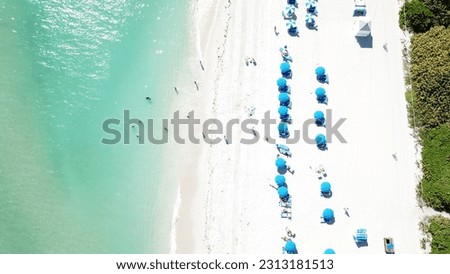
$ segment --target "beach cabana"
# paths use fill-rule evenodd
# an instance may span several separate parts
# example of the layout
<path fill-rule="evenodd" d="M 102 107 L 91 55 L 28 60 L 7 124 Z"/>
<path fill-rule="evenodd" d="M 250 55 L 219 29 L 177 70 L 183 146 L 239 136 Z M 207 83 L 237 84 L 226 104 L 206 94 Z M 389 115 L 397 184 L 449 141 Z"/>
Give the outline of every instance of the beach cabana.
<path fill-rule="evenodd" d="M 307 0 L 306 3 L 306 9 L 307 13 L 311 13 L 313 14 L 317 12 L 316 8 L 316 4 L 314 0 Z"/>
<path fill-rule="evenodd" d="M 324 253 L 325 254 L 336 254 L 334 250 L 330 248 L 329 248 L 325 250 Z"/>
<path fill-rule="evenodd" d="M 322 216 L 325 222 L 331 222 L 334 218 L 334 211 L 332 209 L 328 208 L 326 208 L 323 212 Z"/>
<path fill-rule="evenodd" d="M 318 66 L 315 71 L 316 75 L 316 79 L 321 83 L 329 82 L 328 81 L 328 76 L 326 74 L 325 68 L 322 66 Z"/>
<path fill-rule="evenodd" d="M 285 176 L 281 175 L 277 175 L 275 178 L 275 183 L 276 183 L 278 187 L 284 187 L 282 186 L 286 187 L 287 186 L 286 184 L 286 180 Z"/>
<path fill-rule="evenodd" d="M 298 252 L 296 248 L 296 246 L 294 242 L 290 240 L 288 240 L 285 245 L 285 250 L 287 254 L 297 254 Z"/>
<path fill-rule="evenodd" d="M 276 165 L 278 169 L 285 169 L 287 168 L 286 163 L 286 161 L 282 158 L 278 157 L 275 162 L 275 166 Z"/>
<path fill-rule="evenodd" d="M 315 25 L 315 19 L 313 15 L 314 14 L 308 13 L 307 13 L 305 17 L 305 22 L 308 28 L 309 27 L 314 27 Z"/>
<path fill-rule="evenodd" d="M 285 106 L 280 106 L 278 110 L 278 112 L 280 116 L 281 121 L 284 122 L 290 123 L 291 121 L 291 117 L 289 113 L 288 112 L 289 109 Z"/>
<path fill-rule="evenodd" d="M 355 3 L 354 8 L 353 16 L 366 16 L 366 4 L 364 0 L 354 0 Z"/>
<path fill-rule="evenodd" d="M 288 125 L 285 123 L 281 123 L 278 125 L 279 137 L 285 139 L 289 138 L 290 134 L 289 132 Z"/>
<path fill-rule="evenodd" d="M 284 18 L 285 19 L 292 19 L 295 13 L 295 9 L 296 9 L 294 5 L 290 4 L 289 3 L 283 11 L 282 10 L 282 15 Z"/>
<path fill-rule="evenodd" d="M 298 29 L 296 21 L 295 21 L 291 19 L 290 19 L 286 24 L 288 31 L 288 32 L 290 35 L 294 35 L 294 36 L 298 35 Z"/>
<path fill-rule="evenodd" d="M 322 150 L 326 150 L 327 148 L 327 144 L 326 137 L 322 134 L 318 134 L 315 138 L 316 143 L 318 148 Z"/>
<path fill-rule="evenodd" d="M 323 182 L 321 185 L 321 193 L 324 195 L 329 194 L 331 191 L 331 184 L 328 182 Z"/>
<path fill-rule="evenodd" d="M 280 199 L 285 199 L 289 198 L 289 196 L 288 189 L 284 186 L 280 187 L 279 187 L 277 191 L 278 191 L 278 196 L 279 194 Z"/>
<path fill-rule="evenodd" d="M 358 37 L 366 37 L 370 35 L 371 33 L 371 22 L 370 18 L 366 17 L 359 17 L 357 18 L 359 19 L 355 20 L 354 25 L 355 36 Z"/>
<path fill-rule="evenodd" d="M 290 94 L 290 88 L 287 84 L 287 82 L 286 78 L 279 78 L 277 81 L 278 91 L 281 92 L 285 92 Z"/>
<path fill-rule="evenodd" d="M 282 76 L 286 78 L 290 78 L 292 75 L 292 73 L 290 65 L 288 62 L 283 62 L 280 66 L 280 68 Z"/>
<path fill-rule="evenodd" d="M 316 99 L 318 103 L 320 103 L 327 104 L 328 100 L 325 89 L 321 87 L 320 87 L 315 90 L 316 98 Z"/>
<path fill-rule="evenodd" d="M 279 103 L 280 101 L 280 106 L 284 106 L 288 108 L 292 107 L 291 106 L 290 96 L 286 93 L 280 93 L 278 97 Z"/>
<path fill-rule="evenodd" d="M 325 118 L 324 113 L 321 111 L 317 111 L 314 113 L 314 117 L 316 125 L 320 127 L 320 126 L 324 126 L 326 121 Z"/>

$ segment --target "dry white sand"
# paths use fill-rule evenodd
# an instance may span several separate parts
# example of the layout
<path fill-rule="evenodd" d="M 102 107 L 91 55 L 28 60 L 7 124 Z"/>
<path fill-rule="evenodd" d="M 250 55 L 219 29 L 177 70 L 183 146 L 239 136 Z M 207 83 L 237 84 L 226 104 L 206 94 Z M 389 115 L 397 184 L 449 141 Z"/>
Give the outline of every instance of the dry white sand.
<path fill-rule="evenodd" d="M 287 161 L 295 171 L 294 175 L 286 174 L 289 191 L 292 196 L 292 220 L 281 219 L 277 192 L 268 184 L 273 184 L 277 171 L 274 163 L 277 152 L 276 147 L 261 140 L 255 145 L 239 145 L 240 138 L 249 138 L 236 125 L 233 130 L 232 144 L 202 145 L 183 175 L 181 212 L 177 224 L 177 252 L 200 253 L 280 253 L 287 225 L 296 234 L 295 241 L 300 254 L 322 253 L 327 248 L 332 248 L 338 253 L 384 253 L 383 237 L 394 237 L 396 253 L 421 253 L 418 223 L 422 213 L 415 199 L 416 176 L 418 172 L 415 163 L 418 156 L 408 123 L 404 92 L 401 39 L 403 35 L 397 25 L 399 5 L 392 1 L 367 0 L 368 15 L 372 20 L 373 44 L 371 48 L 363 48 L 357 43 L 352 30 L 353 1 L 320 0 L 318 4 L 318 31 L 309 30 L 304 26 L 305 1 L 300 1 L 297 13 L 301 37 L 289 37 L 281 13 L 287 1 L 227 0 L 198 0 L 194 5 L 197 30 L 197 60 L 203 60 L 206 70 L 200 73 L 203 97 L 200 108 L 204 117 L 217 118 L 224 122 L 234 118 L 247 119 L 246 107 L 256 107 L 254 118 L 261 120 L 265 111 L 270 110 L 276 119 L 278 106 L 276 81 L 280 76 L 279 66 L 281 62 L 279 47 L 286 45 L 294 59 L 292 66 L 293 79 L 288 81 L 292 88 L 292 114 L 294 121 L 289 130 L 301 130 L 303 121 L 311 118 L 316 110 L 332 109 L 334 122 L 341 118 L 348 118 L 339 130 L 349 143 L 340 143 L 335 137 L 326 152 L 302 141 L 290 146 L 294 156 Z M 325 167 L 334 195 L 328 199 L 320 196 L 320 182 L 312 169 L 321 164 Z M 367 228 L 369 246 L 358 248 L 351 237 L 357 228 Z M 325 66 L 330 79 L 330 84 L 322 85 L 316 81 L 314 71 L 318 64 Z M 323 85 L 329 97 L 328 106 L 318 104 L 315 99 L 314 90 Z M 321 212 L 328 207 L 335 211 L 335 224 L 321 224 Z M 312 125 L 309 132 L 310 137 L 325 130 Z M 246 56 L 255 58 L 257 65 L 245 66 Z M 279 36 L 274 36 L 274 25 L 279 30 Z M 343 208 L 349 208 L 349 217 L 344 214 Z M 271 133 L 274 138 L 278 135 L 275 128 Z M 262 135 L 262 125 L 255 127 Z M 396 153 L 398 162 L 391 156 Z M 388 51 L 382 48 L 386 42 Z"/>

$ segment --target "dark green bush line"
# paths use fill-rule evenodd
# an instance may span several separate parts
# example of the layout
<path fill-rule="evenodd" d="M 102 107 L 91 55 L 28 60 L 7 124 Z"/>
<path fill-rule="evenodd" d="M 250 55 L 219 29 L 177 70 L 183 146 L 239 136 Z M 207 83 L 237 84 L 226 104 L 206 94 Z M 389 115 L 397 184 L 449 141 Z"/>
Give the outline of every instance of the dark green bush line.
<path fill-rule="evenodd" d="M 401 28 L 405 30 L 405 26 L 408 31 L 416 33 L 423 33 L 435 26 L 441 26 L 448 27 L 450 24 L 450 0 L 406 0 L 405 4 L 401 7 L 399 14 L 399 24 Z"/>

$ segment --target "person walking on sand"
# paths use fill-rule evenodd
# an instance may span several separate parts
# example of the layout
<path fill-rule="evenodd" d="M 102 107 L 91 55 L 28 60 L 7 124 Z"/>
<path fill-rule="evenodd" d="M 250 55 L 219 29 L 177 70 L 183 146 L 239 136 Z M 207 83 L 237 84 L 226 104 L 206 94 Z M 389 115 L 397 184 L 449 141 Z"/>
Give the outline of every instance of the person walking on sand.
<path fill-rule="evenodd" d="M 277 37 L 279 34 L 279 32 L 277 32 L 277 28 L 278 27 L 274 26 L 274 32 Z"/>
<path fill-rule="evenodd" d="M 350 210 L 348 208 L 344 208 L 344 211 L 347 216 L 350 217 L 348 210 Z"/>
<path fill-rule="evenodd" d="M 199 89 L 199 87 L 197 82 L 195 80 L 194 83 L 196 86 L 197 92 Z"/>
<path fill-rule="evenodd" d="M 174 89 L 177 95 L 179 94 L 177 87 L 174 87 Z"/>

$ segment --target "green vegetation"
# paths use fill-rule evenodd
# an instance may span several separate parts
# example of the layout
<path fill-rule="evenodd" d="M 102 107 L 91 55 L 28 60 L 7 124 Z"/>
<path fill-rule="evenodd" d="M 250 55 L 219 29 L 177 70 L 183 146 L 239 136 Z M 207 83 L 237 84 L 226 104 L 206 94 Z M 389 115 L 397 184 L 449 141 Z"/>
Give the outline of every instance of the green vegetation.
<path fill-rule="evenodd" d="M 441 26 L 448 27 L 450 24 L 450 0 L 407 0 L 403 6 L 400 10 L 399 15 L 399 24 L 402 29 L 405 29 L 405 22 L 407 30 L 416 33 L 423 33 L 427 31 L 431 28 L 435 26 Z"/>
<path fill-rule="evenodd" d="M 436 128 L 428 130 L 424 130 L 421 135 L 423 144 L 422 158 L 423 176 L 421 183 L 421 191 L 422 197 L 426 203 L 428 205 L 439 211 L 443 211 L 450 212 L 450 126 L 447 124 L 443 124 Z"/>
<path fill-rule="evenodd" d="M 411 40 L 411 68 L 412 90 L 414 97 L 414 104 L 417 126 L 421 128 L 433 128 L 450 121 L 450 28 L 436 27 L 425 33 L 414 35 Z"/>
<path fill-rule="evenodd" d="M 428 243 L 426 242 L 431 242 L 431 254 L 450 254 L 450 219 L 439 216 L 433 216 L 428 218 L 422 223 L 422 227 L 425 233 L 427 238 L 423 239 L 423 244 Z"/>
<path fill-rule="evenodd" d="M 417 192 L 425 204 L 439 211 L 445 211 L 450 213 L 450 27 L 450 0 L 407 0 L 399 13 L 399 23 L 401 28 L 412 32 L 409 59 L 407 52 L 403 53 L 406 60 L 411 60 L 404 65 L 411 73 L 406 73 L 405 78 L 410 84 L 405 95 L 408 104 L 410 121 L 414 121 L 415 129 L 423 146 L 422 155 L 422 162 L 423 176 Z M 431 242 L 431 253 L 438 254 L 450 254 L 450 219 L 439 216 L 432 216 L 420 224 L 427 236 L 422 241 L 423 248 L 427 242 Z"/>

